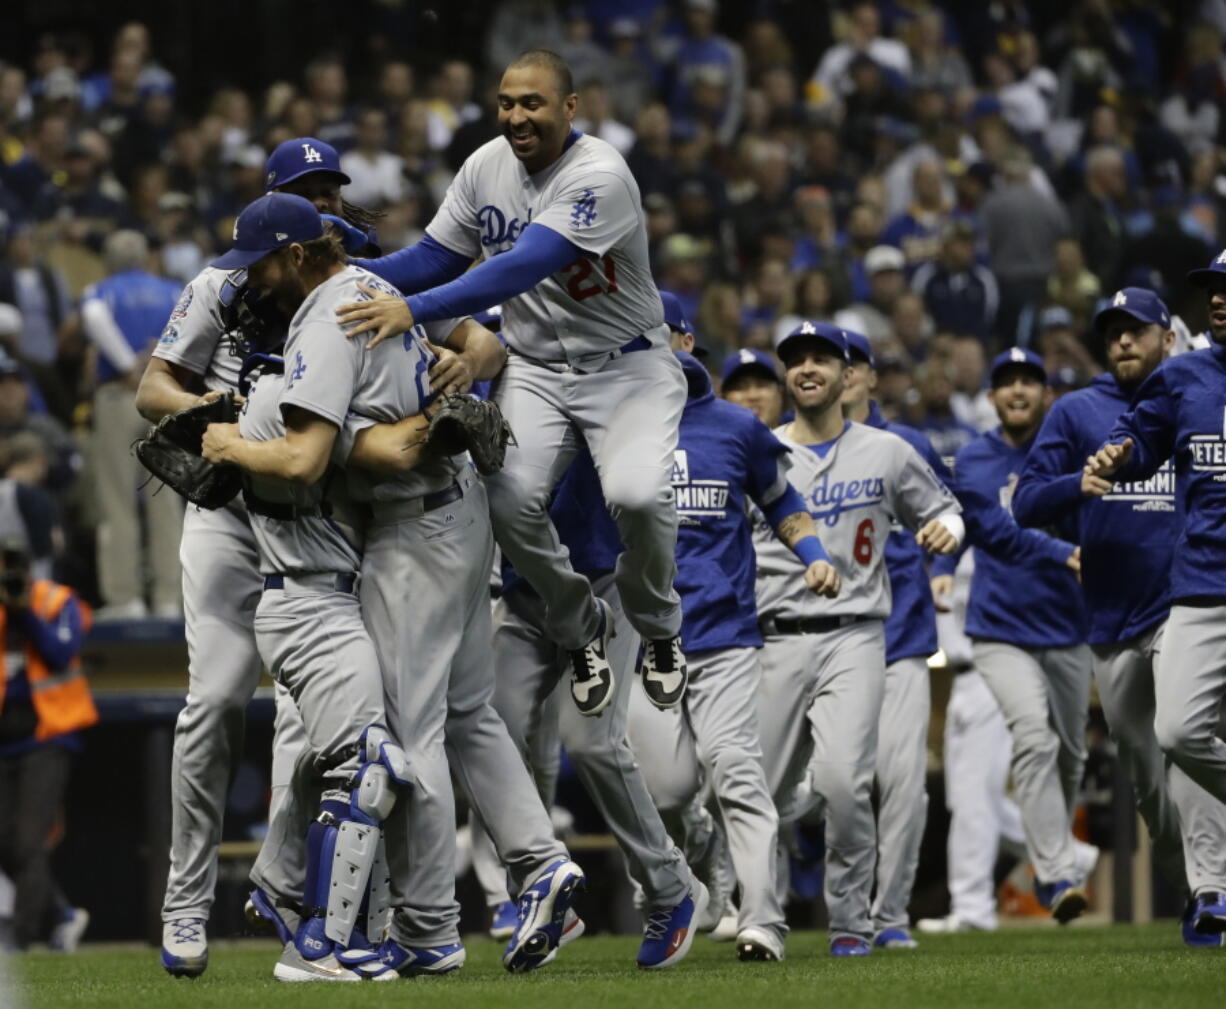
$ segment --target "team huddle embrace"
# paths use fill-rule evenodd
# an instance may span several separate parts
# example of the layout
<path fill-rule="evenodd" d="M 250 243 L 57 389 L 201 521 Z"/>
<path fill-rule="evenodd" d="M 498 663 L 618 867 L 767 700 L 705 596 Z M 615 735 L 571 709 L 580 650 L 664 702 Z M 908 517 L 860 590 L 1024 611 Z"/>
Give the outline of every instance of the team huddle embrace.
<path fill-rule="evenodd" d="M 162 966 L 178 977 L 204 972 L 225 792 L 245 708 L 265 667 L 277 685 L 270 828 L 253 869 L 249 916 L 274 928 L 285 946 L 273 972 L 282 981 L 363 981 L 448 973 L 464 965 L 455 889 L 457 788 L 471 810 L 477 866 L 509 972 L 543 968 L 585 930 L 576 905 L 586 876 L 556 836 L 548 813 L 562 744 L 623 853 L 644 911 L 639 967 L 665 969 L 687 956 L 696 932 L 727 928 L 741 960 L 782 961 L 787 930 L 775 853 L 781 824 L 824 815 L 830 953 L 842 957 L 913 945 L 907 911 L 923 827 L 928 655 L 937 650 L 930 573 L 940 579 L 972 545 L 984 578 L 985 630 L 974 630 L 976 661 L 1014 733 L 1014 776 L 1041 898 L 1060 922 L 1084 911 L 1086 866 L 1070 832 L 1091 673 L 1084 628 L 1051 642 L 1026 636 L 1025 608 L 1049 606 L 1062 633 L 1087 611 L 1100 694 L 1135 775 L 1142 811 L 1191 899 L 1187 928 L 1215 939 L 1226 923 L 1226 851 L 1226 782 L 1224 749 L 1204 720 L 1226 688 L 1213 629 L 1226 592 L 1208 590 L 1216 485 L 1179 460 L 1222 426 L 1208 395 L 1225 385 L 1219 347 L 1155 371 L 1169 347 L 1169 320 L 1147 292 L 1123 292 L 1100 318 L 1114 382 L 1091 430 L 1072 431 L 1082 413 L 1047 409 L 1044 370 L 1030 351 L 1009 350 L 992 364 L 993 398 L 1003 427 L 968 447 L 952 474 L 919 433 L 887 422 L 876 408 L 874 352 L 863 335 L 804 321 L 775 346 L 794 413 L 789 421 L 718 398 L 678 303 L 653 285 L 638 185 L 612 146 L 572 129 L 576 100 L 569 69 L 554 53 L 535 49 L 508 66 L 497 94 L 502 133 L 466 160 L 419 244 L 384 256 L 374 235 L 347 220 L 337 153 L 313 137 L 285 141 L 268 158 L 267 193 L 238 215 L 231 248 L 186 287 L 141 382 L 137 406 L 175 446 L 173 472 L 223 488 L 187 510 L 182 550 L 190 687 L 175 737 L 171 869 L 163 907 Z M 1147 479 L 1171 456 L 1188 491 L 1186 529 L 1147 514 L 1147 566 L 1165 549 L 1174 577 L 1146 576 L 1167 597 L 1126 602 L 1121 532 L 1103 516 L 1120 481 Z M 1081 545 L 1015 523 L 1000 495 L 1016 482 L 1015 512 L 1025 490 L 1036 524 L 1078 523 Z M 1167 613 L 1182 621 L 1176 648 L 1199 650 L 1165 681 L 1157 640 Z M 1226 343 L 1226 255 L 1205 272 L 1216 336 Z M 1036 601 L 992 590 L 1004 578 L 1034 577 Z M 773 360 L 749 354 L 748 366 L 778 385 Z M 1120 687 L 1110 707 L 1104 677 Z"/>

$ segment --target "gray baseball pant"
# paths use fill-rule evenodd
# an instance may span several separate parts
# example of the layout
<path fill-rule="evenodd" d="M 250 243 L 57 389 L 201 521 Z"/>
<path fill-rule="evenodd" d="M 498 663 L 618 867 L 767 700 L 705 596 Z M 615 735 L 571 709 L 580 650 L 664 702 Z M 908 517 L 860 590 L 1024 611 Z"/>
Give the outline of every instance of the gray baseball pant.
<path fill-rule="evenodd" d="M 545 601 L 548 635 L 569 651 L 580 648 L 596 637 L 600 617 L 589 581 L 573 570 L 547 511 L 551 494 L 576 454 L 580 436 L 586 441 L 599 472 L 604 495 L 626 548 L 617 561 L 616 582 L 631 625 L 646 639 L 665 639 L 678 634 L 681 621 L 680 601 L 673 587 L 677 522 L 671 479 L 680 416 L 686 400 L 686 383 L 679 364 L 671 352 L 658 348 L 616 356 L 597 371 L 556 370 L 513 353 L 496 383 L 494 397 L 520 441 L 508 449 L 504 469 L 487 479 L 493 522 L 499 545 L 515 567 Z"/>
<path fill-rule="evenodd" d="M 998 702 L 1013 739 L 1012 769 L 1014 788 L 1022 814 L 1028 849 L 1039 880 L 1047 884 L 1063 880 L 1079 882 L 1071 828 L 1071 816 L 1082 778 L 1085 759 L 1085 729 L 1088 713 L 1092 662 L 1088 646 L 1028 650 L 1007 643 L 979 639 L 973 643 L 974 663 Z"/>
<path fill-rule="evenodd" d="M 1195 605 L 1177 604 L 1172 607 L 1164 632 L 1165 644 L 1155 663 L 1155 730 L 1159 746 L 1171 761 L 1219 802 L 1226 802 L 1226 746 L 1218 735 L 1223 702 L 1226 697 L 1226 605 Z"/>
<path fill-rule="evenodd" d="M 661 712 L 644 695 L 632 698 L 630 709 L 630 741 L 666 827 L 674 837 L 685 837 L 687 852 L 693 844 L 697 858 L 705 854 L 709 830 L 702 839 L 688 837 L 698 797 L 705 778 L 718 804 L 742 898 L 737 928 L 760 927 L 782 941 L 788 932 L 777 889 L 776 862 L 762 854 L 774 851 L 778 835 L 778 818 L 766 781 L 759 738 L 756 695 L 761 676 L 757 648 L 744 647 L 697 652 L 688 656 L 690 681 L 682 705 Z"/>
<path fill-rule="evenodd" d="M 253 631 L 254 614 L 262 589 L 257 550 L 245 512 L 238 505 L 211 511 L 189 506 L 185 515 L 180 554 L 188 661 L 188 698 L 176 721 L 172 763 L 170 868 L 162 910 L 163 921 L 186 917 L 207 918 L 214 898 L 224 808 L 236 753 L 241 746 L 246 708 L 258 684 L 261 666 Z M 274 764 L 274 777 L 284 777 L 304 739 L 301 720 L 291 704 L 278 707 L 277 743 L 273 752 L 288 755 Z M 279 831 L 280 804 L 270 808 L 270 831 Z"/>
<path fill-rule="evenodd" d="M 879 798 L 877 820 L 877 893 L 872 907 L 873 929 L 906 928 L 910 924 L 907 910 L 915 878 L 927 813 L 926 773 L 927 769 L 927 740 L 931 703 L 927 663 L 923 657 L 906 657 L 886 666 L 884 693 L 879 722 L 876 776 Z"/>
<path fill-rule="evenodd" d="M 496 835 L 525 838 L 522 849 L 502 852 L 517 893 L 530 873 L 566 850 L 553 836 L 551 824 L 519 756 L 492 707 L 493 677 L 488 579 L 494 552 L 484 488 L 470 470 L 456 478 L 464 493 L 458 501 L 420 515 L 418 502 L 375 504 L 362 567 L 361 605 L 383 669 L 389 729 L 408 755 L 415 782 L 405 801 L 398 802 L 385 827 L 394 908 L 392 938 L 410 947 L 458 942 L 459 909 L 455 899 L 455 807 L 451 771 Z"/>
<path fill-rule="evenodd" d="M 824 804 L 826 815 L 826 861 L 825 894 L 832 936 L 851 935 L 871 940 L 870 902 L 876 857 L 876 827 L 870 795 L 877 757 L 879 716 L 885 680 L 883 621 L 869 618 L 823 634 L 767 635 L 760 657 L 763 674 L 757 701 L 765 774 L 778 810 L 794 806 L 796 788 L 808 773 L 810 786 Z"/>
<path fill-rule="evenodd" d="M 606 575 L 595 580 L 594 587 L 612 610 L 615 634 L 609 645 L 609 659 L 615 675 L 615 692 L 609 707 L 596 719 L 581 715 L 569 696 L 569 689 L 563 675 L 569 661 L 564 652 L 545 635 L 545 605 L 537 594 L 522 589 L 510 592 L 498 602 L 494 649 L 498 673 L 497 705 L 507 719 L 508 728 L 521 754 L 537 747 L 533 734 L 554 731 L 543 719 L 550 713 L 549 699 L 559 693 L 557 732 L 584 786 L 620 846 L 633 879 L 644 889 L 650 907 L 676 906 L 690 891 L 692 880 L 685 859 L 669 835 L 655 807 L 627 737 L 627 711 L 633 693 L 642 693 L 633 672 L 639 640 L 621 605 L 614 577 Z"/>

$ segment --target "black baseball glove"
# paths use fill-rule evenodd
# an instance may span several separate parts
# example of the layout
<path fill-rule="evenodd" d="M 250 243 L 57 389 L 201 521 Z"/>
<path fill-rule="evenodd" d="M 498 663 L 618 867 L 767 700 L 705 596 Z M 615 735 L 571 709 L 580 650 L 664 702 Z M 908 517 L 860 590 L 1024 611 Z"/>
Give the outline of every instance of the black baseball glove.
<path fill-rule="evenodd" d="M 497 406 L 491 401 L 479 400 L 467 395 L 444 394 L 429 416 L 430 424 L 427 436 L 427 448 L 435 454 L 450 456 L 467 451 L 482 475 L 495 474 L 502 468 L 507 444 L 516 444 L 513 432 Z"/>
<path fill-rule="evenodd" d="M 231 501 L 242 488 L 241 472 L 233 466 L 213 464 L 201 456 L 204 432 L 210 423 L 231 423 L 236 419 L 233 394 L 227 393 L 213 401 L 188 408 L 164 417 L 134 446 L 138 459 L 156 477 L 194 504 L 206 509 L 217 509 Z"/>

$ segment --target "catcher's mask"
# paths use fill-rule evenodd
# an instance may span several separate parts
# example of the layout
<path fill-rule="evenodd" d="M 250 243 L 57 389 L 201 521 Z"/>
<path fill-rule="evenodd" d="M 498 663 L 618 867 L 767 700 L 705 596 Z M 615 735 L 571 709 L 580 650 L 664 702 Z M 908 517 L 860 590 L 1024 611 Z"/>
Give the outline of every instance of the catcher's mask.
<path fill-rule="evenodd" d="M 219 293 L 220 314 L 232 355 L 244 359 L 254 353 L 265 353 L 277 350 L 285 343 L 289 321 L 277 306 L 271 292 L 256 291 L 247 285 L 247 269 L 232 272 L 226 279 Z"/>

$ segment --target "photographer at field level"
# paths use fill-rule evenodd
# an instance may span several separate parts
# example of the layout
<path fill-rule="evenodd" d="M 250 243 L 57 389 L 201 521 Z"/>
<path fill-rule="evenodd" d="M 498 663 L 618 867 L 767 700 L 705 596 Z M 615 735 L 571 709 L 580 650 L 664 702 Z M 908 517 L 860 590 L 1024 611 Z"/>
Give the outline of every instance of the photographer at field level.
<path fill-rule="evenodd" d="M 77 655 L 91 619 L 90 610 L 68 587 L 31 576 L 29 556 L 23 544 L 0 543 L 0 627 L 5 642 L 0 660 L 0 868 L 15 884 L 12 947 L 19 950 L 47 934 L 52 948 L 71 952 L 89 920 L 86 911 L 69 906 L 52 878 L 48 842 L 60 819 L 72 754 L 80 746 L 79 733 L 99 719 Z"/>

